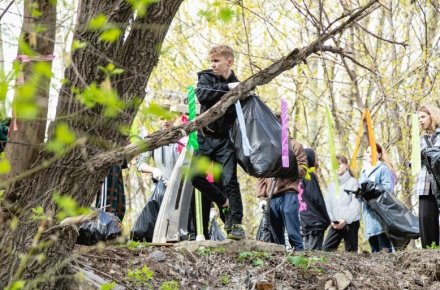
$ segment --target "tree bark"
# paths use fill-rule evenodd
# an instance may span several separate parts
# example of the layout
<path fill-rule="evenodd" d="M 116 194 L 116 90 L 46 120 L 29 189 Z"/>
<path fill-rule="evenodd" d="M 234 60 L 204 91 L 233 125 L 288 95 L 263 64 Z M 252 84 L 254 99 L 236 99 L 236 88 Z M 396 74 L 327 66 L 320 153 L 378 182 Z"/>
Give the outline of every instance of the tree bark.
<path fill-rule="evenodd" d="M 69 80 L 61 89 L 56 118 L 66 121 L 79 140 L 88 140 L 83 144 L 74 148 L 52 165 L 16 183 L 5 193 L 11 216 L 17 218 L 20 226 L 13 231 L 6 225 L 2 230 L 0 257 L 0 285 L 6 285 L 13 280 L 20 279 L 32 280 L 41 279 L 37 288 L 47 289 L 64 286 L 58 280 L 57 274 L 63 272 L 63 262 L 70 257 L 76 238 L 75 228 L 68 226 L 61 226 L 52 218 L 58 209 L 52 198 L 53 192 L 69 195 L 75 199 L 80 206 L 87 206 L 91 204 L 110 166 L 128 157 L 177 141 L 184 134 L 197 130 L 223 115 L 227 108 L 246 95 L 258 85 L 266 84 L 282 72 L 304 62 L 310 55 L 319 51 L 335 51 L 335 48 L 323 46 L 322 43 L 348 27 L 354 20 L 371 12 L 377 0 L 370 1 L 366 6 L 360 8 L 339 26 L 323 35 L 316 41 L 300 50 L 296 49 L 267 68 L 244 81 L 241 85 L 225 95 L 219 103 L 192 122 L 149 135 L 147 140 L 121 148 L 126 137 L 119 131 L 119 126 L 124 125 L 130 126 L 138 109 L 136 99 L 144 97 L 146 84 L 151 73 L 158 60 L 160 47 L 173 18 L 182 1 L 164 0 L 148 6 L 146 17 L 134 20 L 130 28 L 113 44 L 99 42 L 99 32 L 93 32 L 84 28 L 90 19 L 105 11 L 109 23 L 128 23 L 132 15 L 131 7 L 124 1 L 107 1 L 83 0 L 79 8 L 78 15 L 78 25 L 73 38 L 89 43 L 86 48 L 74 52 L 72 56 L 72 66 L 66 70 L 65 78 Z M 98 106 L 88 110 L 75 99 L 71 92 L 70 87 L 84 88 L 89 84 L 103 80 L 105 76 L 98 70 L 98 65 L 106 66 L 110 59 L 117 66 L 125 69 L 124 73 L 112 79 L 113 87 L 129 106 L 123 109 L 119 115 L 112 119 L 102 118 L 103 108 Z M 38 223 L 31 220 L 32 209 L 42 205 L 47 218 L 46 222 Z M 38 231 L 38 225 L 42 229 L 40 241 L 47 241 L 48 245 L 42 249 L 36 249 L 32 240 Z M 36 166 L 53 157 L 50 153 L 41 152 Z M 32 250 L 30 259 L 24 268 L 19 256 Z M 35 255 L 41 252 L 46 253 L 46 259 L 41 262 L 36 260 Z"/>

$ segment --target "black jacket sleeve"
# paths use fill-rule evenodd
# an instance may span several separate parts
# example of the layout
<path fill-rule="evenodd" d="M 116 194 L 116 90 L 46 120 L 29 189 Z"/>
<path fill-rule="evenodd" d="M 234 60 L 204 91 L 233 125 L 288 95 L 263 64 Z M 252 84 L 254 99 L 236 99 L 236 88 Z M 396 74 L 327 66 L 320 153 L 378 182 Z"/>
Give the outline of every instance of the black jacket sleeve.
<path fill-rule="evenodd" d="M 228 84 L 226 83 L 220 83 L 216 84 L 205 74 L 200 74 L 197 86 L 196 93 L 198 99 L 201 105 L 205 106 L 209 108 L 216 104 L 225 93 L 229 91 Z"/>

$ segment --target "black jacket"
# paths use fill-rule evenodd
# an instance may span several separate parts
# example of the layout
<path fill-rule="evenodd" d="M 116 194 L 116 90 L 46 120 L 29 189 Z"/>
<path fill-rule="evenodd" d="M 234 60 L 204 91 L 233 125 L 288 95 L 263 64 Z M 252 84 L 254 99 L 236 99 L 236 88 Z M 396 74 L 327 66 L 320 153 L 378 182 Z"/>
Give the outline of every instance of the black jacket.
<path fill-rule="evenodd" d="M 322 230 L 326 230 L 330 223 L 330 219 L 326 208 L 324 199 L 318 182 L 314 173 L 309 173 L 310 177 L 310 180 L 306 180 L 305 178 L 302 180 L 303 188 L 302 200 L 306 203 L 306 210 L 300 212 L 301 230 L 303 234 L 309 231 Z M 314 167 L 315 154 L 313 150 L 309 148 L 305 148 L 309 168 Z"/>
<path fill-rule="evenodd" d="M 229 91 L 228 83 L 236 82 L 240 81 L 236 77 L 234 72 L 232 71 L 231 75 L 226 79 L 221 76 L 216 76 L 211 68 L 210 70 L 205 70 L 198 73 L 198 82 L 196 91 L 196 95 L 201 106 L 200 113 L 203 113 L 220 101 L 221 97 Z M 206 128 L 202 129 L 205 136 L 210 136 L 220 138 L 227 138 L 229 130 L 235 120 L 236 116 L 235 106 L 231 105 L 223 116 L 211 123 Z"/>

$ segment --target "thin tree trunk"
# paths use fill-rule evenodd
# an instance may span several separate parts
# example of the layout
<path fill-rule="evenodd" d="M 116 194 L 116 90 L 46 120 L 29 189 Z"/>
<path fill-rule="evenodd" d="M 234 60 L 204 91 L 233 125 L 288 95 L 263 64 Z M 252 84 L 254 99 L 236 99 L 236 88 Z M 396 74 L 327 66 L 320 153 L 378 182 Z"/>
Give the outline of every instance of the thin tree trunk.
<path fill-rule="evenodd" d="M 50 76 L 41 73 L 38 83 L 32 83 L 36 88 L 35 99 L 35 103 L 38 108 L 38 114 L 34 120 L 30 120 L 23 116 L 15 116 L 10 125 L 10 131 L 8 141 L 5 150 L 6 155 L 11 165 L 11 171 L 6 175 L 6 179 L 14 177 L 26 170 L 36 161 L 40 149 L 40 145 L 44 142 L 47 120 L 48 104 L 50 84 Z M 18 55 L 31 54 L 25 50 L 20 50 L 23 44 L 32 49 L 32 56 L 41 56 L 52 55 L 54 51 L 56 24 L 56 4 L 49 0 L 24 0 L 24 7 L 23 24 L 19 38 L 22 44 L 19 48 Z M 35 62 L 23 63 L 23 77 L 25 82 L 32 82 L 32 75 L 36 73 L 34 69 Z M 20 91 L 16 89 L 14 99 L 15 106 L 20 106 L 19 98 L 23 98 L 16 94 Z M 42 15 L 37 17 L 30 11 L 39 11 Z M 52 61 L 47 61 L 50 70 L 52 65 Z"/>

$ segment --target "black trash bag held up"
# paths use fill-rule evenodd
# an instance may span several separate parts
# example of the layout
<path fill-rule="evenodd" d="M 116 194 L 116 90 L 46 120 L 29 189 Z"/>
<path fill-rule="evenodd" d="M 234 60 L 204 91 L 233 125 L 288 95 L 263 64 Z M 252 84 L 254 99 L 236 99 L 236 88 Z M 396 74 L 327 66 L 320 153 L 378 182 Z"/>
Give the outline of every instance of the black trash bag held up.
<path fill-rule="evenodd" d="M 215 241 L 221 241 L 226 239 L 224 235 L 220 229 L 216 220 L 214 219 L 211 223 L 211 225 L 209 229 L 209 234 L 210 240 Z"/>
<path fill-rule="evenodd" d="M 422 157 L 421 158 L 422 163 L 426 166 L 428 172 L 432 191 L 436 198 L 439 210 L 440 210 L 440 147 L 433 147 L 426 135 L 424 137 L 428 148 L 423 149 L 421 153 Z"/>
<path fill-rule="evenodd" d="M 121 223 L 118 217 L 111 213 L 103 211 L 99 211 L 98 216 L 96 221 L 89 221 L 82 224 L 79 228 L 79 234 L 77 238 L 77 244 L 86 245 L 93 245 L 100 241 L 105 241 L 113 239 L 120 235 L 121 235 Z"/>
<path fill-rule="evenodd" d="M 266 178 L 272 177 L 291 178 L 295 179 L 298 178 L 298 170 L 297 161 L 290 142 L 289 143 L 289 168 L 282 168 L 282 161 L 281 125 L 277 118 L 270 109 L 256 96 L 251 96 L 242 102 L 242 108 L 246 127 L 246 131 L 251 149 L 250 156 L 245 156 L 242 144 L 242 137 L 239 123 L 237 118 L 230 130 L 230 136 L 231 140 L 234 145 L 238 163 L 243 169 L 247 173 L 252 176 Z"/>
<path fill-rule="evenodd" d="M 135 223 L 133 227 L 130 231 L 130 238 L 135 241 L 141 241 L 152 242 L 154 231 L 155 226 L 161 204 L 165 194 L 166 188 L 162 180 L 159 180 L 153 192 Z"/>
<path fill-rule="evenodd" d="M 408 244 L 411 239 L 417 239 L 420 235 L 418 218 L 410 211 L 406 207 L 402 202 L 393 195 L 386 191 L 381 185 L 371 181 L 366 181 L 361 184 L 361 195 L 368 205 L 374 210 L 378 217 L 380 223 L 386 234 L 390 239 L 396 249 L 402 249 Z"/>

